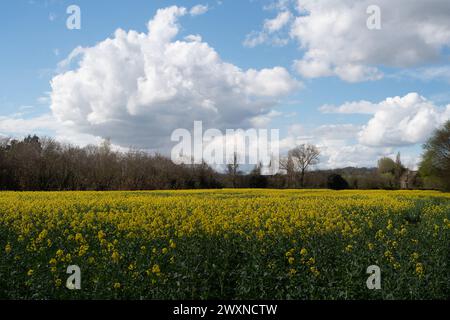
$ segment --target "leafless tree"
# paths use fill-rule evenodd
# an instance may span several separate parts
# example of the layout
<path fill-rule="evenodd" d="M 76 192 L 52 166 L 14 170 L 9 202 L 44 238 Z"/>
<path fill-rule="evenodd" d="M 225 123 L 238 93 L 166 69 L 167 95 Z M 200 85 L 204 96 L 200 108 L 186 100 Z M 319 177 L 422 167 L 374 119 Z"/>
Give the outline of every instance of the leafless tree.
<path fill-rule="evenodd" d="M 295 169 L 295 165 L 292 157 L 289 153 L 287 157 L 280 160 L 280 168 L 286 172 L 287 187 L 292 189 L 295 185 L 295 178 L 296 174 Z"/>
<path fill-rule="evenodd" d="M 298 146 L 293 149 L 289 151 L 287 160 L 285 160 L 285 170 L 292 170 L 300 175 L 300 187 L 304 188 L 305 174 L 310 167 L 318 164 L 319 162 L 320 151 L 316 146 L 307 144 L 302 145 Z M 288 175 L 290 174 L 288 171 Z"/>
<path fill-rule="evenodd" d="M 233 161 L 232 163 L 227 165 L 227 174 L 230 178 L 232 183 L 233 188 L 236 188 L 237 186 L 237 178 L 239 171 L 238 156 L 236 152 L 233 155 Z"/>

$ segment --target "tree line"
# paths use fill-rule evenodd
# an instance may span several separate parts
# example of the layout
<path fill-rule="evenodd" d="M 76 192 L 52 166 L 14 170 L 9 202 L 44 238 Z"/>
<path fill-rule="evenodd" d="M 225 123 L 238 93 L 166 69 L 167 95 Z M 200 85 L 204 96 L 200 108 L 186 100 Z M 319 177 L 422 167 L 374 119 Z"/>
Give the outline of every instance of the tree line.
<path fill-rule="evenodd" d="M 112 150 L 110 142 L 105 140 L 99 147 L 91 145 L 83 148 L 69 144 L 60 143 L 50 138 L 30 136 L 20 140 L 9 138 L 0 139 L 0 190 L 33 191 L 95 190 L 99 191 L 118 190 L 159 190 L 184 189 L 247 188 L 326 188 L 339 190 L 344 189 L 433 189 L 450 190 L 450 120 L 432 136 L 424 146 L 424 152 L 418 173 L 403 166 L 399 153 L 396 159 L 385 158 L 379 159 L 377 168 L 346 168 L 331 170 L 312 170 L 320 162 L 320 150 L 315 146 L 306 144 L 293 148 L 280 162 L 281 173 L 271 176 L 262 176 L 260 165 L 247 173 L 240 170 L 236 155 L 233 163 L 228 165 L 224 173 L 218 172 L 205 163 L 198 165 L 176 165 L 168 158 L 160 154 L 151 154 L 138 150 L 122 152 Z"/>
<path fill-rule="evenodd" d="M 136 190 L 215 188 L 220 187 L 216 172 L 206 165 L 186 166 L 175 165 L 167 158 L 158 154 L 153 155 L 137 150 L 131 150 L 126 153 L 112 151 L 110 142 L 106 141 L 99 146 L 92 145 L 82 148 L 68 144 L 63 144 L 49 138 L 40 138 L 36 136 L 28 136 L 22 140 L 10 139 L 3 139 L 0 143 L 0 190 L 34 191 L 89 190 L 105 191 L 110 190 Z"/>

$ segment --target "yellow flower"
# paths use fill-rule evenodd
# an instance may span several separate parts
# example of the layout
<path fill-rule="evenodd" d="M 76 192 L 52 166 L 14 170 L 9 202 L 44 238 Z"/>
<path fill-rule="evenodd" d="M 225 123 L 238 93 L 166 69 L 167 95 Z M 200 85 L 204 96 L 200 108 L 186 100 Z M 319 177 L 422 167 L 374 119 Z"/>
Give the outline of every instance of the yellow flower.
<path fill-rule="evenodd" d="M 416 252 L 415 252 L 411 255 L 411 259 L 414 261 L 418 260 L 419 258 L 419 254 Z"/>
<path fill-rule="evenodd" d="M 29 271 L 28 269 L 27 275 L 31 277 L 34 273 L 34 271 L 35 270 L 31 269 Z"/>
<path fill-rule="evenodd" d="M 100 241 L 104 239 L 106 235 L 101 229 L 99 232 L 98 230 L 97 236 Z"/>
<path fill-rule="evenodd" d="M 301 255 L 304 256 L 308 254 L 308 253 L 307 249 L 303 248 L 302 248 L 300 252 Z"/>
<path fill-rule="evenodd" d="M 167 248 L 163 248 L 162 251 L 163 254 L 167 254 L 168 250 Z"/>
<path fill-rule="evenodd" d="M 113 262 L 117 263 L 118 261 L 119 263 L 120 256 L 118 252 L 116 251 L 115 250 L 112 254 L 111 259 L 112 257 Z"/>
<path fill-rule="evenodd" d="M 384 238 L 384 234 L 382 230 L 378 230 L 375 237 L 376 237 L 377 240 L 380 240 Z"/>
<path fill-rule="evenodd" d="M 388 229 L 389 230 L 393 229 L 393 227 L 392 220 L 388 220 L 387 230 Z"/>
<path fill-rule="evenodd" d="M 422 263 L 417 263 L 416 265 L 415 272 L 419 277 L 423 277 L 424 273 L 424 268 Z"/>
<path fill-rule="evenodd" d="M 80 257 L 85 255 L 89 249 L 89 246 L 87 245 L 81 245 L 79 249 L 78 255 L 80 256 Z"/>
<path fill-rule="evenodd" d="M 176 247 L 176 243 L 172 240 L 170 240 L 170 248 L 175 249 Z"/>
<path fill-rule="evenodd" d="M 5 250 L 6 254 L 9 254 L 10 253 L 12 249 L 10 244 L 9 243 L 5 246 Z"/>
<path fill-rule="evenodd" d="M 290 265 L 294 264 L 295 260 L 293 257 L 289 257 L 288 262 Z"/>
<path fill-rule="evenodd" d="M 407 234 L 407 229 L 404 227 L 402 227 L 401 231 L 400 229 L 400 234 L 403 236 Z"/>
<path fill-rule="evenodd" d="M 60 258 L 64 255 L 64 251 L 60 249 L 56 252 L 56 256 L 59 258 Z"/>
<path fill-rule="evenodd" d="M 55 258 L 51 258 L 53 259 L 50 259 L 49 263 L 50 265 L 54 265 L 57 264 L 57 260 Z"/>
<path fill-rule="evenodd" d="M 116 283 L 115 282 L 113 286 L 114 288 L 115 289 L 120 289 L 121 288 L 121 284 L 117 282 Z"/>
<path fill-rule="evenodd" d="M 313 267 L 310 267 L 311 274 L 312 272 L 314 276 L 318 277 L 320 274 L 320 273 L 316 267 L 315 266 L 311 266 Z"/>
<path fill-rule="evenodd" d="M 82 234 L 78 233 L 77 233 L 75 237 L 75 241 L 80 242 L 84 239 L 83 238 Z"/>
<path fill-rule="evenodd" d="M 152 268 L 152 273 L 159 275 L 161 272 L 159 265 L 155 264 Z"/>
<path fill-rule="evenodd" d="M 60 279 L 56 279 L 55 281 L 55 285 L 56 287 L 60 287 L 62 284 L 62 280 Z"/>
<path fill-rule="evenodd" d="M 351 245 L 347 245 L 347 248 L 346 246 L 345 251 L 350 252 L 352 252 L 353 248 L 353 246 Z"/>
<path fill-rule="evenodd" d="M 39 241 L 43 241 L 47 236 L 48 234 L 47 230 L 44 230 L 39 234 L 38 239 Z"/>

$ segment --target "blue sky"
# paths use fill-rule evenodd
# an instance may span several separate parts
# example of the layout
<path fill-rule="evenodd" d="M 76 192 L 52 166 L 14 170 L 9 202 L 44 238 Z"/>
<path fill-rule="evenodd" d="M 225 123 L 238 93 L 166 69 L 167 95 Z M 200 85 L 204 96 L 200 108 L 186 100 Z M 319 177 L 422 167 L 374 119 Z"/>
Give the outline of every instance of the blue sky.
<path fill-rule="evenodd" d="M 450 44 L 450 4 L 446 0 L 431 0 L 425 9 L 422 1 L 371 1 L 325 0 L 321 1 L 269 0 L 175 1 L 157 0 L 110 1 L 4 0 L 0 6 L 0 36 L 4 43 L 0 52 L 0 134 L 7 136 L 22 136 L 27 133 L 45 134 L 77 144 L 87 144 L 108 136 L 117 145 L 157 149 L 169 144 L 166 129 L 173 130 L 181 125 L 188 127 L 192 120 L 209 120 L 211 115 L 203 111 L 199 95 L 216 108 L 216 115 L 210 125 L 224 131 L 231 123 L 247 128 L 258 119 L 259 126 L 281 129 L 284 149 L 302 142 L 315 143 L 323 149 L 322 167 L 375 165 L 377 158 L 401 151 L 408 166 L 417 164 L 421 145 L 435 128 L 450 117 L 450 108 L 448 52 Z M 185 60 L 186 65 L 180 65 L 176 53 L 165 61 L 165 53 L 145 65 L 146 72 L 157 67 L 156 62 L 164 64 L 165 85 L 160 87 L 147 81 L 145 92 L 135 93 L 137 112 L 128 114 L 120 102 L 109 110 L 108 101 L 130 101 L 132 84 L 125 83 L 120 74 L 122 60 L 110 58 L 128 52 L 114 46 L 101 51 L 99 45 L 108 38 L 116 39 L 115 30 L 119 28 L 126 32 L 133 30 L 151 37 L 146 24 L 157 16 L 157 10 L 171 7 L 186 8 L 186 12 L 171 13 L 160 18 L 161 32 L 170 27 L 165 21 L 175 14 L 177 32 L 166 45 L 173 45 L 177 41 L 192 43 L 186 36 L 199 35 L 202 39 L 194 41 L 192 50 L 178 53 L 199 57 Z M 380 5 L 382 30 L 369 30 L 361 23 L 369 17 L 365 10 L 369 3 Z M 81 30 L 66 29 L 67 6 L 77 4 L 81 10 Z M 89 82 L 97 74 L 104 82 L 104 96 L 95 92 L 95 99 L 90 100 Z M 224 72 L 217 76 L 216 66 L 223 70 L 222 62 L 239 69 L 231 74 L 237 78 L 222 88 L 219 82 L 228 80 L 230 74 Z M 77 47 L 90 48 L 90 53 L 84 51 L 67 67 L 57 66 Z M 201 90 L 208 80 L 208 72 L 218 77 L 211 96 Z M 67 73 L 82 69 L 77 63 L 90 54 L 97 63 L 88 64 L 72 79 Z M 170 92 L 170 98 L 159 104 L 149 88 Z M 99 69 L 103 63 L 118 66 L 117 79 L 108 79 L 108 70 Z M 194 96 L 170 86 L 175 80 L 193 87 Z M 176 108 L 183 108 L 183 101 L 194 109 L 191 119 Z M 217 54 L 219 59 L 202 65 L 210 50 Z M 144 60 L 154 56 L 147 44 L 142 44 Z M 137 69 L 137 74 L 127 73 L 126 80 L 135 84 L 141 73 Z M 201 14 L 190 14 L 190 10 L 199 4 L 205 8 Z M 231 92 L 248 92 L 225 101 L 224 97 Z M 146 134 L 159 137 L 150 139 L 135 138 L 146 130 Z M 169 109 L 171 119 L 184 118 L 165 123 Z M 370 101 L 369 112 L 360 112 Z M 58 75 L 57 87 L 50 84 Z M 251 103 L 241 105 L 241 100 L 248 99 Z M 203 44 L 209 48 L 204 53 L 201 48 Z M 119 96 L 115 85 L 123 89 Z M 281 22 L 282 13 L 289 19 Z M 233 107 L 235 118 L 228 112 Z"/>

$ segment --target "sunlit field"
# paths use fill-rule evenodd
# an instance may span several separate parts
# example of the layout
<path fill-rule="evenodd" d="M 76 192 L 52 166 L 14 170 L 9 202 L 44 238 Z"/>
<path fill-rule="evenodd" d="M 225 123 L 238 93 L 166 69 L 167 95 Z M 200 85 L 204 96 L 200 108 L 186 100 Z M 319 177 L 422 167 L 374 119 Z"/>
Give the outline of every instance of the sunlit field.
<path fill-rule="evenodd" d="M 0 299 L 145 299 L 446 299 L 450 297 L 450 194 L 413 191 L 361 191 L 291 190 L 222 190 L 218 191 L 124 192 L 0 193 Z M 69 265 L 78 265 L 81 271 L 81 290 L 66 289 L 67 269 Z M 381 271 L 381 290 L 369 290 L 366 284 L 368 278 L 367 267 L 377 265 Z"/>

